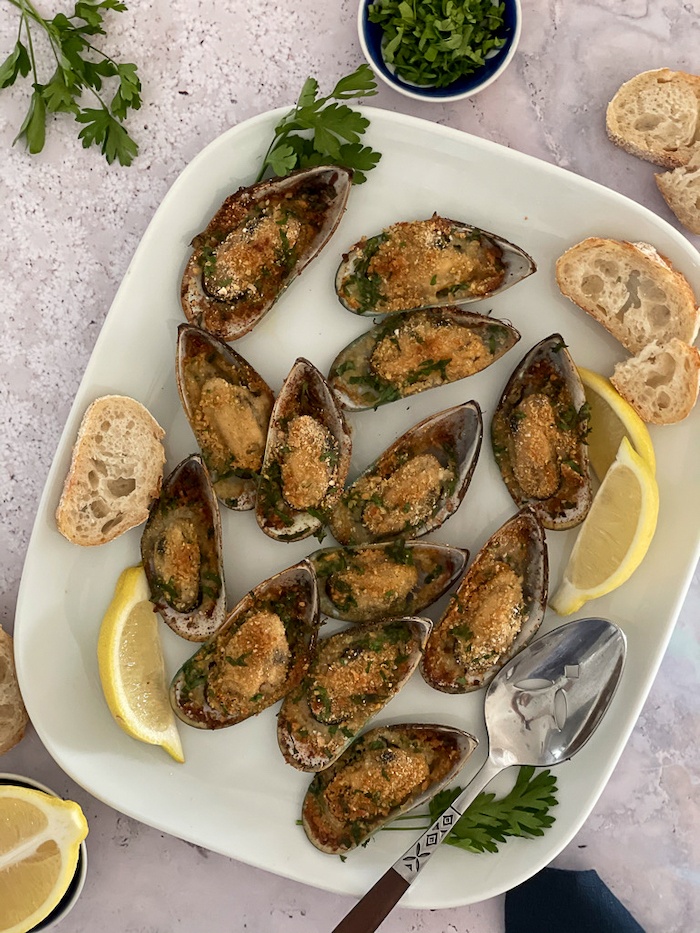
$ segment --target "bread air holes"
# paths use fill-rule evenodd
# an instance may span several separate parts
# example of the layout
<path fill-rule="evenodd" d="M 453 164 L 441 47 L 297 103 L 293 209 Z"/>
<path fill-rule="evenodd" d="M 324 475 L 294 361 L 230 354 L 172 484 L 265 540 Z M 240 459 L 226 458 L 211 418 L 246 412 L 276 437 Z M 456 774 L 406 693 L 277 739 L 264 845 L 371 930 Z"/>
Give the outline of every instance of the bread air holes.
<path fill-rule="evenodd" d="M 649 373 L 645 380 L 646 384 L 652 388 L 657 388 L 671 383 L 676 369 L 676 362 L 670 353 L 662 352 L 655 357 L 654 362 L 654 370 Z M 661 401 L 659 398 L 658 403 L 661 407 L 668 407 L 670 400 L 667 399 L 665 406 L 661 406 Z"/>
<path fill-rule="evenodd" d="M 641 114 L 634 123 L 634 128 L 640 132 L 646 132 L 651 131 L 657 128 L 662 119 L 662 116 L 657 114 Z"/>
<path fill-rule="evenodd" d="M 132 477 L 119 477 L 107 482 L 107 488 L 111 495 L 116 498 L 121 498 L 129 496 L 136 489 L 136 480 Z"/>
<path fill-rule="evenodd" d="M 116 516 L 107 521 L 101 528 L 102 535 L 105 535 L 120 524 L 124 517 L 123 513 L 119 512 Z"/>
<path fill-rule="evenodd" d="M 596 302 L 603 291 L 604 285 L 603 279 L 600 275 L 590 274 L 584 277 L 581 283 L 581 292 L 587 297 Z"/>

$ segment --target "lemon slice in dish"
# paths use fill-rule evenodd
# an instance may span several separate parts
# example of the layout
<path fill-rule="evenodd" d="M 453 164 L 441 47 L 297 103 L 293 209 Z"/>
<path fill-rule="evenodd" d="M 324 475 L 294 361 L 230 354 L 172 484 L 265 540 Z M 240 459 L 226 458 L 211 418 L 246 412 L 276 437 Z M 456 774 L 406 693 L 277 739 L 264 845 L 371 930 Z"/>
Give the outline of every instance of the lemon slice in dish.
<path fill-rule="evenodd" d="M 0 933 L 26 933 L 48 916 L 60 902 L 75 875 L 81 843 L 88 833 L 88 825 L 79 805 L 34 789 L 9 784 L 0 786 Z"/>
<path fill-rule="evenodd" d="M 659 501 L 657 484 L 647 462 L 634 450 L 627 437 L 623 437 L 616 457 L 606 474 L 595 496 L 589 513 L 581 526 L 564 573 L 563 581 L 548 604 L 560 615 L 568 615 L 578 610 L 587 601 L 607 594 L 625 582 L 637 568 L 646 554 L 656 529 Z"/>
<path fill-rule="evenodd" d="M 654 449 L 647 426 L 628 402 L 619 395 L 609 380 L 597 373 L 581 367 L 577 367 L 585 392 L 587 402 L 590 408 L 590 430 L 587 437 L 590 463 L 598 479 L 602 481 L 617 454 L 622 438 L 626 437 L 654 475 L 656 467 Z"/>
<path fill-rule="evenodd" d="M 113 598 L 102 621 L 98 642 L 98 659 L 100 676 L 104 694 L 111 713 L 122 728 L 131 736 L 144 742 L 161 746 L 178 762 L 184 762 L 184 757 L 175 717 L 169 701 L 162 650 L 158 628 L 158 616 L 149 598 L 149 587 L 141 565 L 124 570 L 118 580 Z"/>

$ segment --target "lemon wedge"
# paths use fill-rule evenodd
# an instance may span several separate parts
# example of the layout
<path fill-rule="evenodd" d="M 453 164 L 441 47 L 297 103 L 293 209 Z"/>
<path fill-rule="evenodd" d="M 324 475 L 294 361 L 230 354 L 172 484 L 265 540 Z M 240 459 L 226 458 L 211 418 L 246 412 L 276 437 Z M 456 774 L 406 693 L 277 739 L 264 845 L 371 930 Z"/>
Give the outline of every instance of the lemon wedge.
<path fill-rule="evenodd" d="M 81 843 L 88 833 L 88 826 L 80 806 L 37 790 L 13 785 L 1 785 L 0 790 L 0 933 L 26 933 L 51 913 L 61 900 L 75 875 Z"/>
<path fill-rule="evenodd" d="M 602 481 L 617 454 L 622 438 L 626 437 L 654 475 L 656 467 L 654 449 L 647 426 L 628 402 L 619 395 L 609 380 L 599 374 L 578 366 L 578 372 L 583 384 L 587 402 L 590 408 L 590 430 L 587 438 L 590 463 L 598 479 Z"/>
<path fill-rule="evenodd" d="M 580 529 L 565 570 L 562 583 L 548 604 L 560 615 L 567 615 L 576 611 L 587 601 L 607 594 L 625 582 L 639 565 L 647 552 L 656 528 L 659 500 L 657 484 L 648 464 L 633 448 L 627 437 L 623 437 L 616 457 L 606 474 L 595 496 L 589 512 Z"/>
<path fill-rule="evenodd" d="M 131 736 L 144 742 L 161 746 L 178 762 L 185 761 L 174 714 L 170 705 L 156 611 L 149 599 L 149 587 L 141 565 L 124 570 L 118 580 L 113 598 L 102 621 L 98 642 L 98 664 L 103 691 L 111 713 L 122 728 Z"/>

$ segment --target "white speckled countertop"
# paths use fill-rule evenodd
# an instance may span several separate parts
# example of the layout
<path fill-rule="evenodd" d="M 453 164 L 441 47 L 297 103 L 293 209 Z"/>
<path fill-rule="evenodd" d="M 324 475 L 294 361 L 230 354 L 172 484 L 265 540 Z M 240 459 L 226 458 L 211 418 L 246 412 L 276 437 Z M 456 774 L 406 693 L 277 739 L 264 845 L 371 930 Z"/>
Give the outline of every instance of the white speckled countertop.
<path fill-rule="evenodd" d="M 110 14 L 107 46 L 120 60 L 137 62 L 144 88 L 144 108 L 129 118 L 129 127 L 142 149 L 132 168 L 109 167 L 96 150 L 82 151 L 70 117 L 52 120 L 44 153 L 33 158 L 12 144 L 26 107 L 24 84 L 0 93 L 0 270 L 0 370 L 2 527 L 0 533 L 1 624 L 11 632 L 22 565 L 39 496 L 74 395 L 112 298 L 155 208 L 186 163 L 221 131 L 262 111 L 292 103 L 306 75 L 315 74 L 324 89 L 360 63 L 355 3 L 348 0 L 315 4 L 285 0 L 219 4 L 192 0 L 145 0 L 121 15 Z M 640 71 L 663 66 L 686 71 L 700 71 L 700 2 L 659 0 L 525 0 L 522 44 L 508 72 L 479 97 L 449 105 L 420 105 L 382 87 L 372 105 L 413 114 L 479 135 L 577 172 L 639 201 L 678 227 L 652 181 L 654 168 L 610 145 L 604 133 L 604 106 L 622 82 Z M 700 576 L 696 573 L 670 645 L 641 716 L 609 784 L 583 828 L 553 864 L 566 868 L 595 868 L 649 933 L 679 933 L 696 929 L 700 912 L 700 693 L 697 688 L 700 666 L 696 621 L 700 608 Z M 353 902 L 217 856 L 131 820 L 97 801 L 62 773 L 30 729 L 24 740 L 0 760 L 0 769 L 32 776 L 82 803 L 90 825 L 88 881 L 80 901 L 61 929 L 78 933 L 151 933 L 177 930 L 306 933 L 331 929 Z M 432 911 L 397 909 L 381 928 L 388 933 L 498 933 L 503 930 L 503 897 L 469 907 Z M 16 35 L 15 13 L 0 1 L 0 60 L 9 52 Z M 66 7 L 60 0 L 40 0 L 44 13 Z"/>

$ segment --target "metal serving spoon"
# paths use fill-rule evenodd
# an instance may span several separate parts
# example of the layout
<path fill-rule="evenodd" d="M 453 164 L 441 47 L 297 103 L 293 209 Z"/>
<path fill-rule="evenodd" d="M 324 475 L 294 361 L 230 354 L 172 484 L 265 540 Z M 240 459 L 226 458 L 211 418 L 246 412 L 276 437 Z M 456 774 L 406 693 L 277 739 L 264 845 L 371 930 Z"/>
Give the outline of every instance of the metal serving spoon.
<path fill-rule="evenodd" d="M 608 707 L 621 676 L 626 650 L 625 635 L 614 623 L 598 618 L 588 618 L 565 624 L 532 643 L 501 669 L 487 689 L 485 700 L 485 713 L 489 744 L 489 754 L 483 766 L 466 788 L 408 851 L 404 853 L 335 928 L 333 933 L 373 933 L 406 891 L 456 822 L 481 791 L 502 770 L 513 765 L 550 766 L 573 757 L 592 735 Z"/>

